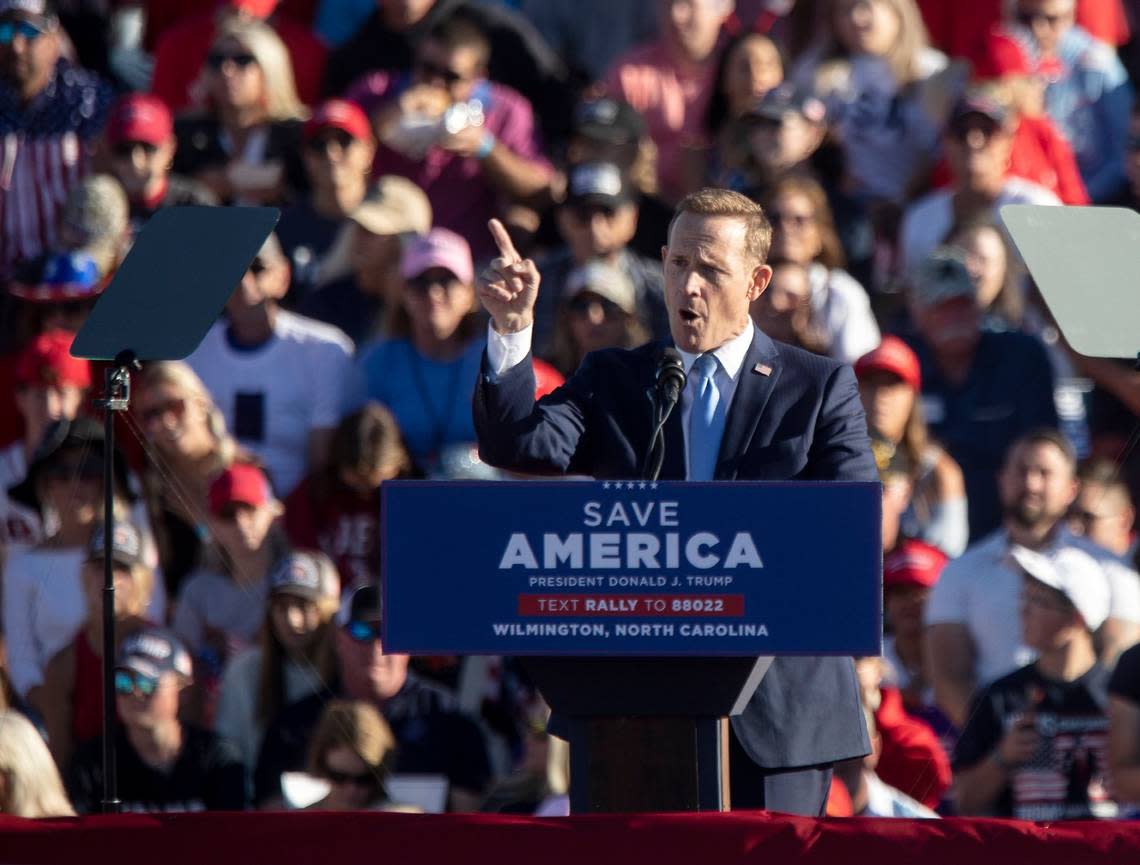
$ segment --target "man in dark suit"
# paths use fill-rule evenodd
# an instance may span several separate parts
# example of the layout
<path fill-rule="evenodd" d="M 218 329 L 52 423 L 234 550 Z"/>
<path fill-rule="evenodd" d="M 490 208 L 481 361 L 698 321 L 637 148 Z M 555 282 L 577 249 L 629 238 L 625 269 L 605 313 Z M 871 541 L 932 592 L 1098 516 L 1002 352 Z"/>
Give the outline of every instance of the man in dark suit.
<path fill-rule="evenodd" d="M 663 253 L 666 304 L 674 344 L 681 354 L 688 378 L 679 405 L 667 424 L 663 479 L 715 480 L 878 480 L 853 371 L 848 366 L 775 342 L 754 327 L 748 309 L 767 287 L 773 271 L 766 263 L 772 230 L 759 205 L 736 193 L 708 188 L 687 197 L 678 206 Z M 540 279 L 533 261 L 521 259 L 499 222 L 489 225 L 501 253 L 480 279 L 479 295 L 491 318 L 488 347 L 473 406 L 482 459 L 496 465 L 529 472 L 586 474 L 605 479 L 639 479 L 651 435 L 651 413 L 645 390 L 652 384 L 663 345 L 593 353 L 561 388 L 536 403 L 530 349 L 534 306 Z M 813 815 L 823 814 L 833 763 L 867 754 L 870 748 L 853 665 L 849 658 L 776 658 L 744 713 L 733 719 L 732 804 Z"/>

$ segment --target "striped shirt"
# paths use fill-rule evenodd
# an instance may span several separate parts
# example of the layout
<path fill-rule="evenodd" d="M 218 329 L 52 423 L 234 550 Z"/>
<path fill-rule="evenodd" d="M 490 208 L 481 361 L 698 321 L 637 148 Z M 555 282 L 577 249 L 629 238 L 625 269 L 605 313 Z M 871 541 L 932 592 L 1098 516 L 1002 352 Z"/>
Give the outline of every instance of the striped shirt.
<path fill-rule="evenodd" d="M 27 104 L 23 104 L 16 90 L 0 85 L 0 272 L 9 272 L 13 264 L 33 258 L 50 248 L 56 238 L 58 218 L 69 193 L 89 171 L 91 145 L 103 127 L 112 95 L 110 87 L 95 74 L 61 59 L 46 87 Z"/>

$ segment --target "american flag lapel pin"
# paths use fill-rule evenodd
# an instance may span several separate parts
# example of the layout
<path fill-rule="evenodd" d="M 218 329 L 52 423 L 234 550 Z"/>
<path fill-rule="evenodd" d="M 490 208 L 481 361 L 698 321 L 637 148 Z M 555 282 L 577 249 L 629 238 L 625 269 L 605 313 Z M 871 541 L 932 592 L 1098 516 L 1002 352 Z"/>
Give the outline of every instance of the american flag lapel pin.
<path fill-rule="evenodd" d="M 763 363 L 757 363 L 753 368 L 753 372 L 763 376 L 771 376 L 773 370 L 771 366 Z"/>

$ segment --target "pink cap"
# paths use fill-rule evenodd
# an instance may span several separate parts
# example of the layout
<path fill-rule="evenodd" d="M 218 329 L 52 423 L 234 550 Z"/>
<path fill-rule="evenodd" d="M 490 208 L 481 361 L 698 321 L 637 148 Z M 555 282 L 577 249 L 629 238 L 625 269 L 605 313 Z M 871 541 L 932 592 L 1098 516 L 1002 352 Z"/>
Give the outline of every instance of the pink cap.
<path fill-rule="evenodd" d="M 106 125 L 106 137 L 109 142 L 116 143 L 127 141 L 159 145 L 169 141 L 173 136 L 173 123 L 171 113 L 163 101 L 149 94 L 134 93 L 123 97 L 114 104 Z"/>
<path fill-rule="evenodd" d="M 455 275 L 461 282 L 469 284 L 474 280 L 474 268 L 470 248 L 466 240 L 456 233 L 444 228 L 433 228 L 426 236 L 412 238 L 404 252 L 401 267 L 401 275 L 406 279 L 415 277 L 432 268 L 445 268 Z"/>

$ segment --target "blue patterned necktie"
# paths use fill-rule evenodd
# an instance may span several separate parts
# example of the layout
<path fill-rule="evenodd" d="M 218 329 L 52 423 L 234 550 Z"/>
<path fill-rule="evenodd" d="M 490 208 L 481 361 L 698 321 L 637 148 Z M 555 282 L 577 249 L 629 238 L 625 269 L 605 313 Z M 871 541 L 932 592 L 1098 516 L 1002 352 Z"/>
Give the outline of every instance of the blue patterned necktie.
<path fill-rule="evenodd" d="M 690 372 L 690 379 L 693 384 L 693 398 L 689 422 L 689 468 L 688 479 L 693 481 L 710 480 L 714 478 L 721 441 L 725 427 L 726 409 L 715 380 L 719 364 L 716 358 L 710 352 L 699 356 L 695 361 Z"/>

